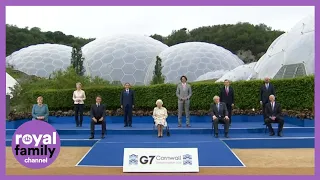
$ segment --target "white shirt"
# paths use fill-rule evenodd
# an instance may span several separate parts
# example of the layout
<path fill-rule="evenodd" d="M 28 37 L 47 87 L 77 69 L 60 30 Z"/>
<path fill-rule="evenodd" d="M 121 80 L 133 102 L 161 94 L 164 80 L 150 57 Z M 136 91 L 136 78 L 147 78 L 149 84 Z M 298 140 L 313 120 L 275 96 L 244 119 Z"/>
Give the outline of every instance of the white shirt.
<path fill-rule="evenodd" d="M 265 83 L 265 87 L 268 88 L 269 88 L 269 83 Z"/>
<path fill-rule="evenodd" d="M 84 101 L 86 98 L 85 92 L 82 90 L 75 90 L 73 94 L 73 95 L 74 104 L 84 104 Z"/>

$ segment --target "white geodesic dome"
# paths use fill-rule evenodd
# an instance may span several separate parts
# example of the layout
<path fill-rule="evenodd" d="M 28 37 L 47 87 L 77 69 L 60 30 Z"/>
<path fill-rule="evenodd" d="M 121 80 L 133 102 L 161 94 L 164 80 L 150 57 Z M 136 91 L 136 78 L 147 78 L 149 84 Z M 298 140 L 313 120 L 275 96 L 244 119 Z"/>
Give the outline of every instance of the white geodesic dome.
<path fill-rule="evenodd" d="M 255 67 L 255 78 L 262 79 L 268 77 L 276 79 L 283 78 L 291 78 L 308 75 L 314 74 L 315 54 L 314 47 L 315 49 L 315 25 L 314 16 L 310 15 L 299 22 L 288 32 L 278 37 L 271 45 L 264 56 L 260 58 Z"/>
<path fill-rule="evenodd" d="M 134 85 L 145 85 L 149 84 L 152 78 L 157 56 L 160 52 L 167 48 L 168 46 L 148 36 L 128 34 L 116 35 L 97 39 L 85 45 L 82 49 L 85 60 L 86 73 L 91 76 L 97 76 L 112 82 L 117 81 L 124 83 L 128 82 Z"/>
<path fill-rule="evenodd" d="M 25 73 L 29 75 L 34 75 L 39 77 L 43 77 L 47 78 L 55 71 L 62 70 L 66 70 L 71 64 L 71 57 L 72 47 L 56 44 L 40 44 L 36 45 L 32 45 L 28 47 L 22 49 L 13 53 L 6 58 L 6 64 L 11 66 L 15 69 Z"/>
<path fill-rule="evenodd" d="M 212 44 L 201 42 L 186 42 L 188 43 L 183 43 L 172 46 L 161 52 L 159 56 L 162 60 L 163 70 L 162 68 L 162 73 L 165 77 L 165 83 L 176 83 L 180 81 L 180 77 L 183 75 L 187 76 L 189 82 L 193 82 L 200 76 L 208 72 L 212 72 L 220 70 L 231 70 L 240 65 L 244 64 L 243 61 L 229 51 L 219 46 Z"/>
<path fill-rule="evenodd" d="M 227 79 L 234 82 L 235 81 L 246 80 L 250 80 L 252 76 L 253 76 L 255 72 L 254 73 L 254 68 L 256 64 L 256 62 L 252 62 L 254 63 L 251 63 L 239 66 L 232 70 L 226 73 L 220 78 L 215 82 L 222 82 Z"/>
<path fill-rule="evenodd" d="M 218 70 L 216 71 L 208 72 L 198 77 L 195 81 L 201 81 L 210 80 L 214 80 L 218 79 L 228 72 L 229 71 L 223 70 Z"/>
<path fill-rule="evenodd" d="M 10 95 L 11 97 L 11 88 L 14 88 L 15 85 L 19 83 L 11 76 L 7 73 L 6 74 L 6 95 Z"/>

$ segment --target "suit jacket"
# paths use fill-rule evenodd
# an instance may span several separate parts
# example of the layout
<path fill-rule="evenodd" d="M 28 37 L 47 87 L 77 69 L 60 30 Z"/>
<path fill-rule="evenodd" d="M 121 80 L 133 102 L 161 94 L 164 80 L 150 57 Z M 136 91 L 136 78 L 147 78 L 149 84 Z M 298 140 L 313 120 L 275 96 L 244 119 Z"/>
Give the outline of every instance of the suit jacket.
<path fill-rule="evenodd" d="M 124 107 L 128 105 L 131 106 L 133 106 L 135 102 L 134 103 L 135 99 L 135 94 L 133 90 L 129 89 L 129 93 L 127 95 L 126 90 L 123 90 L 121 93 L 120 100 L 120 104 Z"/>
<path fill-rule="evenodd" d="M 210 111 L 212 116 L 215 116 L 219 118 L 219 117 L 224 118 L 226 116 L 228 116 L 228 111 L 225 103 L 224 102 L 220 102 L 219 105 L 219 110 L 218 112 L 217 104 L 213 103 L 212 105 L 211 103 L 211 109 Z"/>
<path fill-rule="evenodd" d="M 234 91 L 232 87 L 230 85 L 228 89 L 230 90 L 229 91 L 228 94 L 227 94 L 225 86 L 222 88 L 221 87 L 220 94 L 220 101 L 225 103 L 225 104 L 230 106 L 230 105 L 234 104 Z"/>
<path fill-rule="evenodd" d="M 271 95 L 275 95 L 275 90 L 274 86 L 270 83 L 269 84 L 268 90 L 265 85 L 265 84 L 262 85 L 260 89 L 260 102 L 261 100 L 263 104 L 265 104 L 269 102 L 269 96 Z"/>
<path fill-rule="evenodd" d="M 177 98 L 178 96 L 178 101 L 181 102 L 183 102 L 183 100 L 181 99 L 186 98 L 185 102 L 186 101 L 190 101 L 188 100 L 190 99 L 192 95 L 192 91 L 191 86 L 190 84 L 186 83 L 186 87 L 184 88 L 183 89 L 182 83 L 180 83 L 177 85 L 176 94 Z"/>
<path fill-rule="evenodd" d="M 90 115 L 92 119 L 93 117 L 97 119 L 98 121 L 101 118 L 105 118 L 106 114 L 106 106 L 102 104 L 98 105 L 100 106 L 98 108 L 96 104 L 93 104 L 92 106 L 91 104 Z"/>
<path fill-rule="evenodd" d="M 266 116 L 269 117 L 274 116 L 278 118 L 282 117 L 282 111 L 280 103 L 275 102 L 274 109 L 273 111 L 271 105 L 271 104 L 270 102 L 266 104 L 265 109 Z"/>

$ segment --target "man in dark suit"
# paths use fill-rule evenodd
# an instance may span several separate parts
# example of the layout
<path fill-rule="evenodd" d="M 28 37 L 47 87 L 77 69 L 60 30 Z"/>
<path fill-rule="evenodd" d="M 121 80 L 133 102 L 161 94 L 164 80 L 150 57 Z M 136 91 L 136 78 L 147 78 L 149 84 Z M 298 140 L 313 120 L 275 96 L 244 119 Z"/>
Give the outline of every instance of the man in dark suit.
<path fill-rule="evenodd" d="M 260 90 L 260 103 L 262 106 L 263 119 L 265 120 L 267 116 L 266 117 L 265 108 L 266 104 L 269 103 L 269 97 L 270 95 L 274 95 L 275 97 L 275 90 L 274 86 L 270 83 L 270 78 L 265 78 L 264 83 L 261 87 Z"/>
<path fill-rule="evenodd" d="M 274 136 L 275 134 L 273 129 L 271 123 L 278 123 L 278 131 L 277 135 L 281 137 L 282 135 L 282 131 L 284 124 L 284 119 L 282 116 L 282 112 L 281 107 L 279 103 L 275 102 L 275 96 L 270 94 L 269 99 L 270 102 L 266 104 L 265 109 L 266 116 L 265 123 L 267 126 L 269 130 L 270 134 L 270 136 Z"/>
<path fill-rule="evenodd" d="M 96 99 L 96 103 L 91 106 L 90 114 L 91 116 L 91 128 L 90 126 L 91 131 L 91 135 L 89 139 L 94 139 L 94 135 L 95 127 L 96 124 L 101 124 L 102 128 L 102 133 L 101 138 L 103 139 L 105 135 L 106 129 L 106 122 L 105 118 L 106 114 L 106 106 L 102 104 L 101 105 L 102 98 L 99 96 L 97 96 Z"/>
<path fill-rule="evenodd" d="M 229 124 L 231 125 L 232 115 L 232 108 L 234 105 L 234 91 L 232 87 L 230 85 L 230 81 L 226 79 L 225 81 L 224 79 L 224 86 L 220 91 L 220 101 L 225 103 L 228 111 L 229 120 Z"/>
<path fill-rule="evenodd" d="M 213 101 L 214 99 L 214 104 L 211 105 L 211 113 L 214 126 L 214 129 L 215 137 L 218 138 L 218 124 L 224 124 L 224 129 L 225 137 L 228 138 L 229 124 L 229 122 L 228 111 L 225 103 L 221 102 L 220 101 L 220 97 L 218 96 L 214 96 Z"/>
<path fill-rule="evenodd" d="M 135 95 L 134 91 L 130 89 L 130 85 L 129 83 L 125 83 L 124 87 L 126 88 L 121 92 L 120 100 L 121 108 L 123 109 L 124 113 L 124 127 L 132 127 L 132 111 L 134 107 Z"/>

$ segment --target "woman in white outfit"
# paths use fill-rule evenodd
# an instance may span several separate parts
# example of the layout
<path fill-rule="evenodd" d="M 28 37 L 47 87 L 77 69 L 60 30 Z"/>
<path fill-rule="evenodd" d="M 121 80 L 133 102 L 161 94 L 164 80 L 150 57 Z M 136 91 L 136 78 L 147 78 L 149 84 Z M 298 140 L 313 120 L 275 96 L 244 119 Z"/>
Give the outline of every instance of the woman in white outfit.
<path fill-rule="evenodd" d="M 163 105 L 163 101 L 160 99 L 156 101 L 156 103 L 157 107 L 154 108 L 153 115 L 154 121 L 156 126 L 158 130 L 158 138 L 163 137 L 163 127 L 166 127 L 167 125 L 167 124 L 166 120 L 168 116 L 166 108 L 161 105 Z"/>
<path fill-rule="evenodd" d="M 75 109 L 75 117 L 76 127 L 82 127 L 83 117 L 84 104 L 84 100 L 86 99 L 85 91 L 82 90 L 82 84 L 78 82 L 77 84 L 76 82 L 76 89 L 73 93 L 73 98 Z M 79 121 L 79 117 L 80 115 L 80 119 Z"/>

